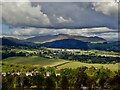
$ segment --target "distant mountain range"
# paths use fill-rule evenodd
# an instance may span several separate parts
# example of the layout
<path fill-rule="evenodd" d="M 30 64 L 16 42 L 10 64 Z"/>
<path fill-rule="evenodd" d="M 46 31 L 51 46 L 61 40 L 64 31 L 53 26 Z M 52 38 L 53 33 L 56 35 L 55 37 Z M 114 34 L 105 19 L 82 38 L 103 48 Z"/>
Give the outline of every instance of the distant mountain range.
<path fill-rule="evenodd" d="M 37 36 L 30 38 L 29 38 L 26 40 L 31 42 L 38 43 L 43 43 L 50 42 L 58 40 L 69 39 L 73 39 L 80 40 L 84 42 L 98 43 L 102 43 L 107 41 L 106 40 L 102 38 L 95 36 L 96 37 L 91 37 L 79 36 L 73 35 L 63 34 L 59 34 L 57 35 L 49 35 L 41 36 Z"/>
<path fill-rule="evenodd" d="M 60 35 L 53 35 L 39 36 L 31 38 L 29 38 L 25 40 L 20 40 L 15 38 L 9 37 L 4 37 L 0 38 L 1 41 L 2 39 L 2 42 L 0 42 L 1 45 L 6 46 L 14 46 L 16 47 L 21 46 L 32 47 L 30 48 L 35 47 L 33 48 L 42 47 L 57 48 L 73 49 L 79 49 L 88 50 L 92 49 L 99 50 L 116 51 L 119 52 L 120 50 L 119 51 L 120 46 L 120 42 L 108 42 L 104 39 L 97 37 L 91 37 L 77 36 L 62 34 L 58 34 Z"/>

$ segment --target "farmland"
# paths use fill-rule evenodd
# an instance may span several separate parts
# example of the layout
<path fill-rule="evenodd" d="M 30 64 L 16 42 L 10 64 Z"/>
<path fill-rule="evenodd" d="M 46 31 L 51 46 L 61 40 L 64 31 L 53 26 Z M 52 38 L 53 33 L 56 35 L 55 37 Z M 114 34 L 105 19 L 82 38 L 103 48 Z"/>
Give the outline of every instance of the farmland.
<path fill-rule="evenodd" d="M 114 71 L 118 70 L 118 63 L 114 64 L 91 64 L 79 62 L 73 61 L 69 62 L 69 63 L 56 67 L 60 69 L 67 68 L 74 68 L 72 69 L 77 68 L 82 66 L 86 66 L 89 67 L 93 66 L 97 68 L 101 68 L 102 67 L 107 68 Z"/>
<path fill-rule="evenodd" d="M 68 61 L 57 59 L 59 60 L 53 59 L 49 59 L 37 56 L 30 56 L 28 57 L 11 57 L 4 60 L 2 61 L 4 62 L 11 63 L 20 64 L 24 64 L 37 65 L 46 66 L 50 66 L 59 64 L 67 62 Z"/>
<path fill-rule="evenodd" d="M 81 83 L 77 81 L 82 79 L 86 80 L 82 82 L 86 86 L 90 88 L 91 88 L 91 86 L 95 84 L 95 88 L 99 87 L 100 88 L 109 88 L 109 86 L 113 87 L 118 88 L 116 84 L 117 83 L 115 83 L 111 85 L 111 82 L 117 82 L 119 73 L 118 71 L 118 67 L 120 60 L 119 52 L 108 51 L 92 50 L 69 49 L 49 48 L 42 47 L 36 49 L 34 48 L 24 47 L 2 47 L 2 68 L 0 68 L 2 73 L 3 79 L 2 77 L 3 84 L 3 88 L 13 88 L 35 88 L 33 89 L 40 88 L 61 88 L 65 85 L 65 88 L 74 88 L 69 90 L 75 90 L 77 84 Z M 68 85 L 66 87 L 66 83 L 63 82 L 67 82 Z M 91 84 L 91 85 L 88 84 L 92 83 Z M 55 89 L 50 89 L 53 90 Z"/>
<path fill-rule="evenodd" d="M 93 64 L 85 63 L 77 61 L 72 61 L 60 59 L 50 59 L 37 56 L 29 56 L 27 57 L 10 57 L 6 59 L 5 59 L 2 61 L 6 63 L 21 64 L 27 64 L 37 66 L 41 66 L 45 67 L 49 66 L 52 67 L 56 67 L 58 69 L 71 68 L 75 69 L 74 68 L 82 67 L 80 66 L 85 66 L 89 67 L 93 66 L 97 68 L 101 68 L 103 66 L 105 68 L 106 68 L 116 71 L 118 70 L 118 63 L 114 64 Z"/>

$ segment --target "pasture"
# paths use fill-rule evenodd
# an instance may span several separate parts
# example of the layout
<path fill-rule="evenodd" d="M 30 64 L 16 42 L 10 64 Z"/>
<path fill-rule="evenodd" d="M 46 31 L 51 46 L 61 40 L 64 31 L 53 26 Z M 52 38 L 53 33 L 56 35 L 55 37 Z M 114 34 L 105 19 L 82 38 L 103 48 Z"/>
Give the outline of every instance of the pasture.
<path fill-rule="evenodd" d="M 6 59 L 3 60 L 3 62 L 17 64 L 27 64 L 37 66 L 41 66 L 45 67 L 50 66 L 51 67 L 55 67 L 60 70 L 60 69 L 69 68 L 74 68 L 72 69 L 77 68 L 82 66 L 86 66 L 89 67 L 93 66 L 97 68 L 101 68 L 102 67 L 107 68 L 114 71 L 118 70 L 119 63 L 118 65 L 118 63 L 114 64 L 93 64 L 85 63 L 77 61 L 71 61 L 60 59 L 50 59 L 37 56 L 30 56 L 26 57 L 10 57 Z"/>

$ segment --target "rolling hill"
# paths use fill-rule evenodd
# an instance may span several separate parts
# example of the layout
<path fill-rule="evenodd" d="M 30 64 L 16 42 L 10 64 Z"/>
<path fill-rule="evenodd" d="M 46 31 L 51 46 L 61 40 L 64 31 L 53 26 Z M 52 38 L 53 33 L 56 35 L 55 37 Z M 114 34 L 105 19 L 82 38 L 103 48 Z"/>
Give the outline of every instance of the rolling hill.
<path fill-rule="evenodd" d="M 33 43 L 26 40 L 20 40 L 16 38 L 10 37 L 2 37 L 1 39 L 0 37 L 0 42 L 1 40 L 0 45 L 7 46 L 32 46 L 37 45 Z"/>
<path fill-rule="evenodd" d="M 20 40 L 15 38 L 7 37 L 2 37 L 1 39 L 0 37 L 0 41 L 3 41 L 1 42 L 0 43 L 0 45 L 6 46 L 10 46 L 11 48 L 11 46 L 18 47 L 20 46 L 25 47 L 23 46 L 33 48 L 43 47 L 56 48 L 74 49 L 78 49 L 89 50 L 93 49 L 98 50 L 113 51 L 120 52 L 119 48 L 120 46 L 120 42 L 110 42 L 96 43 L 86 42 L 83 40 L 72 38 L 72 37 L 70 38 L 55 40 L 47 42 L 41 43 L 37 43 L 31 42 L 28 40 Z M 94 38 L 90 37 L 88 38 L 92 38 L 91 40 Z M 65 38 L 63 37 L 61 36 L 61 38 Z"/>
<path fill-rule="evenodd" d="M 64 39 L 62 40 L 58 40 L 51 42 L 47 42 L 43 44 L 42 45 L 46 47 L 53 48 L 59 48 L 72 49 L 84 49 L 85 50 L 90 48 L 88 48 L 88 44 L 89 43 L 78 40 L 74 39 Z"/>
<path fill-rule="evenodd" d="M 26 64 L 38 66 L 45 66 L 43 67 L 49 66 L 57 68 L 56 69 L 71 68 L 77 68 L 82 66 L 86 66 L 89 67 L 93 66 L 97 68 L 101 68 L 103 66 L 105 68 L 109 68 L 109 69 L 117 71 L 118 70 L 118 66 L 119 64 L 118 63 L 114 64 L 90 64 L 77 61 L 71 61 L 60 59 L 50 59 L 37 56 L 31 56 L 27 57 L 10 57 L 6 59 L 3 60 L 3 63 L 7 63 L 12 64 L 10 63 L 17 64 L 24 64 L 22 65 Z M 10 69 L 6 67 L 3 66 L 2 69 L 4 71 L 9 71 Z"/>
<path fill-rule="evenodd" d="M 3 62 L 11 63 L 20 64 L 28 64 L 35 65 L 48 66 L 52 66 L 60 64 L 67 62 L 69 62 L 67 60 L 59 59 L 50 59 L 37 56 L 33 56 L 25 57 L 21 56 L 23 57 L 10 57 L 3 60 Z"/>
<path fill-rule="evenodd" d="M 96 36 L 94 37 L 89 37 L 81 36 L 73 35 L 63 34 L 60 34 L 56 35 L 50 35 L 40 36 L 36 36 L 31 38 L 25 39 L 31 42 L 38 43 L 52 42 L 53 41 L 65 39 L 71 39 L 72 38 L 73 39 L 80 40 L 84 42 L 98 43 L 102 43 L 107 41 L 106 40 L 102 38 Z"/>

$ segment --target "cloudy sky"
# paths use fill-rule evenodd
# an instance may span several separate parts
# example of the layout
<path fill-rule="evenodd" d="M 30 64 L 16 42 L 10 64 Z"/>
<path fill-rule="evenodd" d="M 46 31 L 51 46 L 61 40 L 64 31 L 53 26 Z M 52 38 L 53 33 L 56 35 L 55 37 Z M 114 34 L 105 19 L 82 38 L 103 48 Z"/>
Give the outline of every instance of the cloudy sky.
<path fill-rule="evenodd" d="M 117 37 L 118 33 L 118 3 L 114 2 L 75 2 L 77 3 L 69 2 L 31 2 L 28 0 L 23 0 L 27 2 L 4 2 L 0 4 L 1 9 L 0 12 L 2 12 L 2 23 L 0 24 L 0 28 L 2 25 L 2 33 L 3 35 L 12 36 L 24 36 L 28 37 L 40 35 L 57 34 L 69 34 L 73 35 L 92 36 L 98 36 L 104 38 L 108 40 L 116 40 L 118 36 Z"/>

